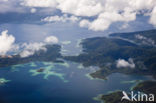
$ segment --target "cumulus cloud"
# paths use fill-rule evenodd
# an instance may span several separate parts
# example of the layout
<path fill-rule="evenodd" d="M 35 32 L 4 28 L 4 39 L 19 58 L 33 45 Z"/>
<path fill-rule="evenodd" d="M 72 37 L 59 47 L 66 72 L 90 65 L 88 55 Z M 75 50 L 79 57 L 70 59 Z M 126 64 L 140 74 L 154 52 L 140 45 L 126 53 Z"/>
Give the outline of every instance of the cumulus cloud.
<path fill-rule="evenodd" d="M 156 46 L 155 41 L 153 39 L 145 37 L 145 36 L 138 34 L 134 36 L 136 37 L 135 38 L 142 41 L 142 44 L 153 46 Z"/>
<path fill-rule="evenodd" d="M 19 44 L 15 44 L 15 37 L 13 35 L 9 34 L 8 35 L 8 30 L 4 30 L 6 31 L 2 31 L 0 35 L 0 55 L 5 55 L 9 52 L 16 52 L 17 54 L 17 50 L 19 53 L 19 50 L 23 50 L 20 52 L 20 56 L 23 57 L 27 57 L 32 55 L 36 52 L 41 50 L 46 51 L 45 45 L 46 46 L 48 44 L 55 44 L 59 42 L 58 38 L 54 36 L 49 36 L 45 38 L 42 42 L 27 43 Z"/>
<path fill-rule="evenodd" d="M 59 4 L 58 4 L 57 8 L 61 10 L 62 12 L 67 13 L 73 14 L 79 16 L 94 16 L 101 12 L 103 9 L 103 7 L 101 3 L 100 4 L 100 0 L 57 0 Z"/>
<path fill-rule="evenodd" d="M 124 12 L 128 10 L 129 11 L 137 11 L 147 9 L 147 10 L 151 9 L 156 5 L 156 1 L 154 0 L 120 0 L 39 0 L 41 1 L 35 0 L 21 0 L 24 1 L 20 4 L 22 5 L 32 7 L 53 7 L 60 10 L 64 13 L 68 13 L 73 14 L 79 16 L 93 16 L 98 15 L 102 12 L 110 12 L 115 11 Z"/>
<path fill-rule="evenodd" d="M 119 68 L 127 68 L 125 67 L 131 68 L 135 68 L 135 63 L 134 65 L 133 59 L 129 58 L 128 61 L 127 61 L 123 59 L 118 59 L 116 62 L 116 67 Z"/>
<path fill-rule="evenodd" d="M 12 49 L 13 49 L 15 40 L 15 37 L 13 35 L 9 35 L 8 32 L 8 30 L 4 30 L 6 31 L 2 31 L 0 37 L 0 55 L 4 55 L 5 54 Z"/>
<path fill-rule="evenodd" d="M 41 20 L 41 21 L 48 22 L 65 22 L 70 21 L 71 22 L 75 22 L 79 20 L 79 18 L 75 16 L 71 16 L 69 17 L 65 14 L 62 16 L 49 16 Z"/>
<path fill-rule="evenodd" d="M 32 55 L 37 51 L 41 50 L 46 51 L 45 44 L 41 43 L 25 43 L 21 46 L 25 49 L 20 53 L 21 58 L 22 57 L 27 57 Z"/>
<path fill-rule="evenodd" d="M 154 25 L 156 25 L 154 18 L 155 18 L 156 4 L 156 0 L 101 0 L 58 0 L 40 0 L 40 2 L 37 1 L 39 0 L 24 0 L 24 4 L 22 4 L 26 6 L 37 7 L 53 7 L 62 11 L 62 13 L 67 13 L 78 16 L 86 16 L 90 17 L 97 16 L 97 18 L 92 21 L 83 21 L 85 20 L 80 21 L 80 27 L 86 27 L 91 30 L 98 31 L 102 31 L 108 29 L 111 24 L 118 21 L 125 22 L 134 21 L 136 18 L 136 14 L 138 14 L 141 12 L 148 11 L 146 12 L 151 12 L 151 17 L 149 22 Z M 59 17 L 54 16 L 56 17 L 47 18 L 46 17 L 47 21 L 54 21 L 52 20 L 60 21 L 64 21 Z"/>
<path fill-rule="evenodd" d="M 90 23 L 91 22 L 85 19 L 84 19 L 80 21 L 79 26 L 82 27 L 87 27 L 85 28 L 89 27 Z"/>
<path fill-rule="evenodd" d="M 155 16 L 156 14 L 156 0 L 9 0 L 0 0 L 0 12 L 4 12 L 11 11 L 21 12 L 25 7 L 32 8 L 31 11 L 33 14 L 39 6 L 40 9 L 46 8 L 61 11 L 61 15 L 66 14 L 74 15 L 70 17 L 54 16 L 50 16 L 46 18 L 43 19 L 43 21 L 51 22 L 52 21 L 73 21 L 77 20 L 77 17 L 82 17 L 95 18 L 93 19 L 89 19 L 86 21 L 83 20 L 79 22 L 80 27 L 86 27 L 91 30 L 98 31 L 103 31 L 109 28 L 112 23 L 117 22 L 128 22 L 136 20 L 136 15 L 142 13 L 146 16 L 148 16 L 145 14 L 149 14 L 150 18 L 149 23 L 156 26 Z"/>
<path fill-rule="evenodd" d="M 151 16 L 149 22 L 151 24 L 153 24 L 156 28 L 156 5 L 152 11 Z"/>
<path fill-rule="evenodd" d="M 24 1 L 20 4 L 22 5 L 32 7 L 55 7 L 57 3 L 56 0 L 22 0 Z"/>
<path fill-rule="evenodd" d="M 20 52 L 20 56 L 24 58 L 24 57 L 28 57 L 32 55 L 36 52 L 41 50 L 46 52 L 47 48 L 46 50 L 45 45 L 50 44 L 54 44 L 58 43 L 58 41 L 57 37 L 53 36 L 48 36 L 50 37 L 46 37 L 44 40 L 44 42 L 40 42 L 30 43 L 25 43 L 21 45 L 22 50 L 23 49 L 21 53 Z"/>
<path fill-rule="evenodd" d="M 124 23 L 121 27 L 118 28 L 121 30 L 125 29 L 129 27 L 129 24 L 128 23 Z"/>
<path fill-rule="evenodd" d="M 108 29 L 108 28 L 111 24 L 111 23 L 119 21 L 122 21 L 127 22 L 132 21 L 136 19 L 136 14 L 135 12 L 131 13 L 128 12 L 124 13 L 120 13 L 120 14 L 116 12 L 106 12 L 99 14 L 98 18 L 94 20 L 91 22 L 86 22 L 82 21 L 80 22 L 80 26 L 81 26 L 83 22 L 83 25 L 87 25 L 89 29 L 96 31 L 102 31 Z"/>
<path fill-rule="evenodd" d="M 54 36 L 48 36 L 50 37 L 46 37 L 44 41 L 46 43 L 51 43 L 55 44 L 58 43 L 58 38 Z"/>
<path fill-rule="evenodd" d="M 34 8 L 33 7 L 30 11 L 31 13 L 35 13 L 37 10 Z"/>
<path fill-rule="evenodd" d="M 79 16 L 93 16 L 97 15 L 101 10 L 102 12 L 102 7 L 103 9 L 101 2 L 100 4 L 100 0 L 25 0 L 20 4 L 22 5 L 30 7 L 48 7 L 55 8 L 60 10 L 64 13 L 68 13 L 73 14 Z"/>

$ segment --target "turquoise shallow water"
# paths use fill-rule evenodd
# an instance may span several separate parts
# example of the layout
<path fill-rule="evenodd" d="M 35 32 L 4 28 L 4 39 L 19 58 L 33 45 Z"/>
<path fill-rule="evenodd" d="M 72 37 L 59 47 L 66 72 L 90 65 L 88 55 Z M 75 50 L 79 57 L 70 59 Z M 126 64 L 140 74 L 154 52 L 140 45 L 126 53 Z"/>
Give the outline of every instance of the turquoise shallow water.
<path fill-rule="evenodd" d="M 150 77 L 132 76 L 125 75 L 117 73 L 110 75 L 107 80 L 103 81 L 105 80 L 92 79 L 85 75 L 92 72 L 93 72 L 99 68 L 95 67 L 83 68 L 82 65 L 71 62 L 60 63 L 44 62 L 32 62 L 30 63 L 24 64 L 0 69 L 0 78 L 4 78 L 9 81 L 7 81 L 0 85 L 0 101 L 2 101 L 2 103 L 98 103 L 98 101 L 94 101 L 92 98 L 97 96 L 98 94 L 107 93 L 111 91 L 118 90 L 129 90 L 129 88 L 135 84 L 135 80 L 146 80 L 151 79 Z M 45 70 L 42 72 L 37 72 L 41 68 Z"/>
<path fill-rule="evenodd" d="M 98 101 L 94 101 L 92 98 L 98 96 L 96 95 L 107 93 L 111 91 L 118 90 L 123 90 L 128 91 L 131 86 L 135 85 L 137 80 L 145 80 L 152 79 L 149 77 L 127 75 L 116 73 L 109 76 L 107 80 L 100 80 L 91 78 L 87 74 L 93 72 L 98 69 L 97 67 L 83 68 L 81 64 L 77 64 L 72 62 L 66 62 L 63 64 L 59 64 L 43 62 L 32 62 L 26 64 L 11 66 L 13 67 L 0 68 L 0 103 L 98 103 Z M 104 32 L 97 32 L 89 31 L 85 29 L 81 29 L 74 25 L 61 24 L 61 27 L 59 26 L 60 24 L 41 25 L 25 24 L 2 24 L 0 30 L 2 31 L 6 29 L 8 30 L 10 34 L 15 35 L 17 43 L 30 42 L 42 42 L 43 38 L 52 35 L 56 36 L 59 40 L 59 44 L 61 44 L 62 48 L 61 55 L 76 55 L 81 52 L 81 48 L 79 44 L 82 38 L 87 38 L 91 37 L 104 36 L 109 34 L 112 32 L 117 32 L 116 30 L 112 30 Z M 129 31 L 141 30 L 137 28 L 141 26 L 135 25 L 137 26 L 130 26 L 133 27 L 128 30 Z M 36 72 L 37 70 L 42 68 L 45 70 L 42 72 Z M 148 27 L 143 27 L 146 29 Z"/>

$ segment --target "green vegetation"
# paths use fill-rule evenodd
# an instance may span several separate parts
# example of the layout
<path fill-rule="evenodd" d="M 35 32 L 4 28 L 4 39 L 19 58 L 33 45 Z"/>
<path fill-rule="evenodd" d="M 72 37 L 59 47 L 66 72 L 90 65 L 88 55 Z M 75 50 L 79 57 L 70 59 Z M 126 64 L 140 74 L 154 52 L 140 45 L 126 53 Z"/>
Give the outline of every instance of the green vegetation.
<path fill-rule="evenodd" d="M 151 93 L 156 95 L 156 81 L 145 81 L 143 82 L 142 82 L 138 84 L 134 87 L 131 89 L 138 91 L 140 91 L 146 93 Z"/>
<path fill-rule="evenodd" d="M 123 97 L 122 91 L 116 91 L 108 94 L 102 95 L 98 95 L 100 96 L 96 97 L 96 100 L 101 101 L 103 103 L 103 102 L 106 103 L 139 103 L 141 102 L 137 102 L 123 101 L 121 102 L 122 95 Z M 134 91 L 138 91 L 148 94 L 152 94 L 156 95 L 156 82 L 154 81 L 143 81 L 145 82 L 141 82 L 135 86 L 132 90 Z"/>
<path fill-rule="evenodd" d="M 83 66 L 87 67 L 90 66 L 97 66 L 101 69 L 95 72 L 90 74 L 93 78 L 97 78 L 106 79 L 106 77 L 113 73 L 122 73 L 130 75 L 151 75 L 155 78 L 156 71 L 155 66 L 156 68 L 156 47 L 153 45 L 156 40 L 156 30 L 148 30 L 150 31 L 145 31 L 129 33 L 125 33 L 111 34 L 111 36 L 107 38 L 105 37 L 100 37 L 84 39 L 81 43 L 81 44 L 83 48 L 83 53 L 82 53 L 77 56 L 68 56 L 64 57 L 64 59 L 76 62 L 83 64 Z M 121 103 L 121 99 L 123 95 L 121 91 L 116 91 L 111 93 L 103 95 L 99 95 L 96 99 L 101 101 L 105 103 Z M 134 87 L 133 90 L 138 91 L 140 91 L 146 93 L 152 93 L 156 95 L 156 82 L 151 81 L 148 81 L 144 82 L 139 82 L 139 84 Z M 132 57 L 135 64 L 135 68 L 126 67 L 118 68 L 117 68 L 116 64 L 116 60 L 121 59 L 127 60 Z M 136 35 L 140 34 L 143 39 L 140 39 L 136 38 Z M 122 101 L 122 103 L 131 103 L 133 102 L 126 101 Z M 127 82 L 129 83 L 133 83 L 136 81 L 130 81 L 132 82 Z M 150 41 L 152 41 L 152 45 L 151 46 Z"/>
<path fill-rule="evenodd" d="M 20 66 L 20 64 L 39 61 L 43 61 L 45 65 L 45 67 L 37 69 L 33 69 L 29 71 L 32 75 L 33 76 L 40 75 L 40 74 L 44 75 L 44 79 L 48 79 L 49 76 L 56 76 L 58 77 L 65 82 L 67 82 L 68 81 L 64 79 L 64 74 L 60 73 L 58 73 L 52 70 L 57 64 L 63 66 L 67 68 L 70 66 L 68 63 L 65 63 L 61 60 L 63 59 L 76 62 L 82 64 L 77 67 L 80 69 L 91 66 L 96 66 L 100 68 L 99 70 L 93 73 L 85 75 L 89 77 L 92 79 L 90 76 L 94 77 L 92 78 L 106 79 L 106 77 L 113 73 L 121 73 L 131 75 L 145 75 L 152 76 L 156 79 L 156 49 L 155 45 L 156 39 L 156 30 L 147 30 L 149 31 L 144 31 L 128 33 L 119 33 L 111 34 L 110 37 L 99 37 L 84 39 L 81 43 L 81 44 L 83 48 L 83 52 L 77 56 L 63 56 L 60 54 L 61 48 L 61 46 L 57 45 L 46 45 L 47 50 L 46 52 L 41 50 L 42 51 L 35 52 L 35 54 L 31 56 L 23 58 L 22 59 L 18 53 L 18 55 L 14 55 L 10 58 L 11 57 L 0 57 L 0 67 L 13 66 L 11 65 Z M 146 93 L 152 93 L 156 95 L 156 82 L 154 81 L 147 81 L 143 82 L 139 82 L 134 88 L 133 86 L 133 90 L 138 91 L 140 91 Z M 123 96 L 121 91 L 116 91 L 111 93 L 98 96 L 98 100 L 104 101 L 106 103 L 121 103 L 121 98 Z M 127 61 L 128 61 L 129 58 L 132 58 L 135 65 L 135 68 L 125 67 L 118 68 L 116 65 L 118 59 L 123 59 Z M 0 78 L 0 84 L 2 84 L 9 81 L 2 78 L 1 80 Z M 125 83 L 133 83 L 138 81 L 129 81 L 127 82 L 122 82 Z M 30 65 L 33 67 L 37 66 L 33 63 Z M 122 103 L 130 103 L 127 101 L 123 101 Z M 64 44 L 69 44 L 69 42 L 64 42 Z M 53 64 L 50 63 L 53 62 L 57 62 Z M 140 37 L 136 37 L 138 34 Z"/>
<path fill-rule="evenodd" d="M 150 46 L 154 46 L 154 45 L 156 42 L 156 31 L 154 28 L 154 30 L 140 31 L 136 32 L 124 33 L 116 33 L 109 35 L 112 37 L 119 37 L 133 41 L 137 43 L 138 43 Z"/>
<path fill-rule="evenodd" d="M 10 58 L 8 57 L 4 58 L 0 57 L 0 67 L 12 66 L 13 65 L 22 64 L 34 61 L 34 62 L 37 61 L 50 61 L 57 62 L 61 62 L 63 61 L 57 60 L 57 58 L 61 58 L 61 56 L 60 52 L 61 46 L 57 45 L 47 45 L 45 46 L 47 50 L 48 51 L 44 51 L 42 50 L 36 52 L 31 56 L 23 58 L 21 58 L 19 54 L 15 55 L 14 55 Z"/>
<path fill-rule="evenodd" d="M 83 53 L 82 53 L 77 56 L 65 56 L 64 59 L 76 62 L 83 64 L 83 66 L 87 67 L 90 66 L 97 66 L 101 69 L 90 75 L 94 77 L 95 78 L 100 78 L 104 79 L 109 75 L 113 73 L 120 73 L 138 75 L 153 75 L 155 78 L 156 71 L 155 66 L 156 68 L 156 48 L 152 46 L 143 45 L 139 45 L 135 43 L 119 38 L 111 37 L 105 38 L 107 37 L 94 37 L 96 38 L 92 38 L 84 39 L 81 43 L 81 44 L 83 48 Z M 129 58 L 133 58 L 133 60 L 135 64 L 135 68 L 131 68 L 127 67 L 123 68 L 117 68 L 116 65 L 116 61 L 119 59 L 123 59 L 127 61 Z M 152 30 L 150 31 L 145 31 L 139 32 L 140 36 L 142 34 L 147 35 L 149 35 L 145 33 L 152 33 L 152 37 L 150 38 L 155 38 L 156 36 L 156 30 Z M 132 33 L 134 34 L 138 34 L 139 33 L 137 32 Z"/>
<path fill-rule="evenodd" d="M 121 99 L 123 95 L 121 91 L 116 91 L 112 93 L 106 94 L 106 95 L 99 95 L 98 98 L 99 101 L 104 101 L 104 103 L 121 103 Z M 128 102 L 124 102 L 124 103 L 128 103 Z M 123 103 L 123 102 L 122 103 Z"/>

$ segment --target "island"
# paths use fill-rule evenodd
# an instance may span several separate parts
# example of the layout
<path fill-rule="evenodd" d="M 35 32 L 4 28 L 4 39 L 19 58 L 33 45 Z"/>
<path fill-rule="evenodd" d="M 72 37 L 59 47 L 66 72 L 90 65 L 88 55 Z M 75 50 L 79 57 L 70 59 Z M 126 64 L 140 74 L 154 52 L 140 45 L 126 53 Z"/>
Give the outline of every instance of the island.
<path fill-rule="evenodd" d="M 111 35 L 108 37 L 98 37 L 83 39 L 81 43 L 81 44 L 83 48 L 83 52 L 77 56 L 64 56 L 63 58 L 66 60 L 77 62 L 83 64 L 84 67 L 92 66 L 96 66 L 99 67 L 99 70 L 95 72 L 90 74 L 92 77 L 97 78 L 104 79 L 109 75 L 113 73 L 121 73 L 129 75 L 150 75 L 156 78 L 155 73 L 156 75 L 156 68 L 155 70 L 156 64 L 156 47 L 154 46 L 153 46 L 155 41 L 156 42 L 154 38 L 156 38 L 156 30 L 149 30 L 147 31 L 134 32 L 130 34 L 137 35 L 141 35 L 145 38 L 146 34 L 147 35 L 146 39 L 148 39 L 152 41 L 154 43 L 151 45 L 149 44 L 147 45 L 143 43 L 137 43 L 136 44 L 135 39 L 130 40 L 131 38 L 123 39 L 125 38 L 112 36 Z M 127 66 L 118 66 L 117 63 L 120 59 L 122 65 L 123 61 Z M 150 38 L 148 38 L 148 36 L 151 32 L 152 34 Z"/>
<path fill-rule="evenodd" d="M 54 45 L 45 45 L 46 51 L 41 50 L 37 51 L 32 55 L 27 57 L 21 57 L 20 54 L 12 55 L 6 55 L 0 56 L 0 67 L 5 67 L 14 65 L 28 63 L 34 61 L 32 62 L 38 61 L 42 61 L 57 62 L 64 62 L 62 61 L 58 58 L 62 58 L 61 53 L 60 55 L 61 46 L 56 44 L 52 44 Z"/>
<path fill-rule="evenodd" d="M 60 52 L 61 50 L 61 46 L 59 45 L 47 45 L 45 46 L 47 50 L 48 51 L 43 51 L 41 50 L 36 52 L 32 55 L 28 57 L 22 57 L 21 58 L 19 54 L 16 55 L 0 56 L 0 67 L 4 67 L 9 66 L 26 63 L 34 61 L 41 61 L 60 62 L 64 62 L 61 60 L 65 60 L 79 63 L 83 65 L 84 67 L 95 66 L 99 68 L 99 70 L 89 74 L 94 78 L 105 79 L 110 75 L 113 73 L 120 73 L 128 75 L 135 75 L 152 76 L 155 80 L 156 78 L 156 44 L 155 46 L 156 40 L 156 30 L 146 30 L 148 31 L 143 31 L 127 33 L 116 33 L 112 34 L 111 33 L 109 37 L 95 37 L 91 38 L 83 39 L 80 45 L 82 45 L 83 50 L 79 55 L 71 56 L 62 56 Z M 142 82 L 137 84 L 132 90 L 137 91 L 141 91 L 145 93 L 151 93 L 151 92 L 156 95 L 156 82 L 154 81 L 144 81 Z M 121 97 L 123 96 L 122 91 L 115 91 L 107 94 L 103 94 L 99 96 L 99 100 L 106 103 L 121 103 Z M 43 68 L 41 68 L 37 70 L 37 74 L 41 72 L 45 72 Z M 123 101 L 123 103 L 129 103 L 129 101 Z M 62 79 L 62 75 L 58 74 L 55 75 L 59 75 Z M 35 72 L 36 74 L 36 71 L 32 71 L 30 72 Z"/>
<path fill-rule="evenodd" d="M 122 73 L 128 75 L 135 75 L 152 76 L 155 80 L 156 78 L 156 68 L 155 70 L 156 64 L 156 30 L 148 30 L 146 31 L 142 31 L 127 33 L 114 33 L 109 35 L 111 36 L 107 37 L 98 37 L 83 39 L 81 43 L 83 50 L 83 52 L 77 56 L 64 56 L 63 58 L 66 60 L 73 61 L 79 63 L 81 63 L 84 67 L 95 66 L 99 67 L 99 70 L 96 71 L 92 73 L 89 74 L 94 78 L 106 79 L 107 77 L 113 73 Z M 103 94 L 99 95 L 96 99 L 101 101 L 101 103 L 121 103 L 121 99 L 123 95 L 122 90 L 120 91 L 115 91 L 107 94 Z M 146 93 L 152 93 L 156 96 L 156 82 L 154 81 L 143 81 L 135 86 L 132 90 L 136 91 L 140 91 Z M 122 103 L 136 103 L 138 102 L 122 101 Z M 122 63 L 122 66 L 118 66 L 118 62 L 119 60 L 121 65 Z"/>
<path fill-rule="evenodd" d="M 136 102 L 132 101 L 134 102 L 126 100 L 122 101 L 121 102 L 121 97 L 122 99 L 123 95 L 122 91 L 115 91 L 107 94 L 100 95 L 94 99 L 100 101 L 101 101 L 101 103 L 103 103 L 103 102 L 106 103 L 140 103 L 140 101 L 138 102 L 134 101 Z M 156 95 L 156 81 L 144 81 L 139 83 L 131 89 L 133 90 L 131 91 L 137 91 L 142 92 L 147 94 L 151 94 L 151 93 L 155 95 Z M 154 100 L 156 100 L 156 97 L 154 97 Z M 151 101 L 150 103 L 152 103 Z"/>

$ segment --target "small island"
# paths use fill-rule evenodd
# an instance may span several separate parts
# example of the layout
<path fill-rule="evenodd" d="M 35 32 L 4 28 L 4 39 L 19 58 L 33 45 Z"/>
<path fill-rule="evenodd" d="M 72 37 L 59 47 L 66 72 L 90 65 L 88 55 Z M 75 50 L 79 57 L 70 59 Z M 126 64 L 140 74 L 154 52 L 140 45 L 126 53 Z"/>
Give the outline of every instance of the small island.
<path fill-rule="evenodd" d="M 105 79 L 110 75 L 113 73 L 122 73 L 128 75 L 135 75 L 152 76 L 155 80 L 156 78 L 156 47 L 154 43 L 155 41 L 156 43 L 156 30 L 147 30 L 149 31 L 144 31 L 128 33 L 130 35 L 124 36 L 124 33 L 111 34 L 110 37 L 97 37 L 84 39 L 80 44 L 82 45 L 83 51 L 79 55 L 73 56 L 62 56 L 60 52 L 61 50 L 61 46 L 59 45 L 47 45 L 44 47 L 48 50 L 46 52 L 41 50 L 36 52 L 32 55 L 31 56 L 22 58 L 19 54 L 15 55 L 10 55 L 6 56 L 4 55 L 0 56 L 0 67 L 4 67 L 9 66 L 31 62 L 39 61 L 52 62 L 62 63 L 63 61 L 61 60 L 65 60 L 75 62 L 82 64 L 83 67 L 95 66 L 99 68 L 100 69 L 88 75 L 92 76 L 94 78 Z M 132 90 L 137 91 L 141 91 L 145 93 L 151 93 L 151 92 L 156 95 L 156 82 L 154 81 L 146 81 L 140 83 L 135 86 Z M 103 102 L 108 103 L 121 103 L 121 97 L 123 96 L 122 91 L 117 91 L 107 94 L 101 95 L 97 98 Z M 44 77 L 46 80 L 50 73 L 50 75 L 55 75 L 59 77 L 66 82 L 63 77 L 63 74 L 56 73 L 52 71 L 46 70 L 49 74 Z M 30 70 L 33 74 L 31 75 L 36 75 L 44 73 L 44 70 L 45 69 L 41 68 L 37 70 Z M 140 39 L 139 38 L 143 36 L 145 38 L 144 42 Z M 123 101 L 123 103 L 129 103 L 129 101 Z M 63 66 L 70 66 L 67 64 L 63 64 Z M 152 41 L 152 43 L 148 42 Z M 150 39 L 149 37 L 150 34 Z"/>
<path fill-rule="evenodd" d="M 4 78 L 0 78 L 0 86 L 5 84 L 9 82 L 11 81 Z"/>

